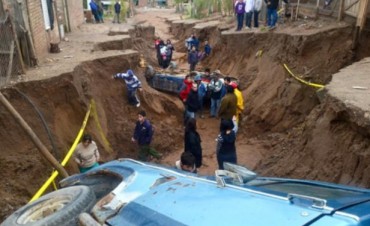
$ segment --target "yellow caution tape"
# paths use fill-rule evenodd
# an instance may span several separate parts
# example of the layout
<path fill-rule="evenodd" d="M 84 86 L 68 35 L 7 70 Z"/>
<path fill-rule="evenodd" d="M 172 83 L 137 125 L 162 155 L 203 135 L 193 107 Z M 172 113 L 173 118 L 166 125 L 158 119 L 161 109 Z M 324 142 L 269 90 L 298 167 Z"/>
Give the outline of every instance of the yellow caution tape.
<path fill-rule="evenodd" d="M 255 55 L 255 57 L 261 57 L 263 52 L 263 50 L 258 50 Z"/>
<path fill-rule="evenodd" d="M 74 151 L 82 136 L 88 121 L 90 115 L 92 104 L 90 104 L 89 107 L 88 111 L 85 116 L 82 126 L 72 146 L 63 160 L 61 164 L 63 166 L 65 166 L 71 157 Z M 45 191 L 59 174 L 58 171 L 54 171 L 50 177 L 49 178 L 36 193 L 32 198 L 30 201 L 31 202 L 39 198 Z"/>
<path fill-rule="evenodd" d="M 291 70 L 290 70 L 286 64 L 283 64 L 285 68 L 291 76 L 295 78 L 297 80 L 304 84 L 317 88 L 324 88 L 325 86 L 323 85 L 314 83 L 308 82 L 300 78 L 293 74 Z"/>
<path fill-rule="evenodd" d="M 97 112 L 95 100 L 91 100 L 92 110 L 92 115 L 95 121 L 96 125 L 97 128 L 103 141 L 103 143 L 105 150 L 112 154 L 113 150 L 102 129 Z"/>

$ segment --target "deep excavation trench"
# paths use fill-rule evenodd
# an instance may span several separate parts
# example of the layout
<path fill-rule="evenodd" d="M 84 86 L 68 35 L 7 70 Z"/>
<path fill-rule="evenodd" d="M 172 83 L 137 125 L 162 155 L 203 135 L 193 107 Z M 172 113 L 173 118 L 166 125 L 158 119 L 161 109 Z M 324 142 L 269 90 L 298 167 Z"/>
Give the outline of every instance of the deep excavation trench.
<path fill-rule="evenodd" d="M 370 159 L 365 151 L 369 149 L 369 129 L 351 118 L 352 114 L 340 103 L 330 96 L 325 96 L 320 101 L 314 88 L 300 84 L 289 76 L 281 65 L 285 62 L 295 72 L 314 82 L 325 84 L 330 81 L 332 74 L 353 61 L 353 53 L 351 49 L 352 27 L 343 25 L 311 30 L 303 33 L 295 32 L 287 33 L 249 32 L 236 33 L 230 32 L 221 32 L 223 24 L 209 22 L 205 24 L 167 20 L 178 41 L 175 48 L 180 52 L 185 39 L 193 31 L 204 40 L 208 39 L 213 46 L 213 55 L 201 64 L 238 78 L 245 101 L 246 108 L 237 141 L 238 161 L 264 176 L 278 176 L 320 180 L 366 187 L 370 187 L 369 172 Z M 142 109 L 146 110 L 155 128 L 154 147 L 165 155 L 164 159 L 159 163 L 170 164 L 178 157 L 183 145 L 182 104 L 177 97 L 159 92 L 148 86 L 143 75 L 144 69 L 138 67 L 139 53 L 133 53 L 101 58 L 81 63 L 71 72 L 44 80 L 24 82 L 2 89 L 3 93 L 30 125 L 50 150 L 51 146 L 46 132 L 34 110 L 15 89 L 26 94 L 41 111 L 51 130 L 60 156 L 64 155 L 70 147 L 79 130 L 91 99 L 95 100 L 101 125 L 115 152 L 109 153 L 103 150 L 103 141 L 94 123 L 88 123 L 87 132 L 91 133 L 101 149 L 103 162 L 121 157 L 136 157 L 135 147 L 130 141 L 138 109 L 128 105 L 122 83 L 111 78 L 113 74 L 133 68 L 143 82 L 144 91 L 140 95 L 142 102 Z M 0 220 L 28 201 L 50 174 L 52 170 L 25 133 L 2 105 L 0 111 L 0 165 L 2 169 L 0 173 L 0 205 Z M 136 30 L 130 30 L 128 43 L 106 43 L 95 45 L 95 51 L 107 51 L 118 48 L 134 48 L 144 55 L 149 63 L 155 64 L 153 44 L 154 31 L 153 27 L 139 26 Z M 206 132 L 217 127 L 218 122 L 207 119 L 198 123 L 203 136 L 205 165 L 200 171 L 204 173 L 211 173 L 216 166 L 213 144 L 217 131 Z M 72 161 L 67 166 L 67 171 L 71 174 L 78 172 L 76 165 Z M 255 56 L 259 50 L 263 50 L 261 56 Z"/>

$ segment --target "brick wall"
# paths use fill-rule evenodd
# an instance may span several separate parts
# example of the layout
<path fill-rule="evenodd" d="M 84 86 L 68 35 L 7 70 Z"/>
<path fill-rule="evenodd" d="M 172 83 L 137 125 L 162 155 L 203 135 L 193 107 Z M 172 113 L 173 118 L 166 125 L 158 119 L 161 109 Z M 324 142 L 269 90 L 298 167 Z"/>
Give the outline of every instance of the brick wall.
<path fill-rule="evenodd" d="M 69 17 L 71 30 L 72 32 L 76 30 L 84 21 L 84 17 L 83 2 L 82 0 L 67 0 L 68 5 Z"/>
<path fill-rule="evenodd" d="M 49 40 L 47 31 L 45 30 L 45 26 L 43 16 L 41 2 L 40 0 L 28 0 L 28 10 L 30 25 L 31 32 L 35 50 L 37 58 L 39 59 L 45 57 L 45 56 L 48 52 L 49 46 Z"/>

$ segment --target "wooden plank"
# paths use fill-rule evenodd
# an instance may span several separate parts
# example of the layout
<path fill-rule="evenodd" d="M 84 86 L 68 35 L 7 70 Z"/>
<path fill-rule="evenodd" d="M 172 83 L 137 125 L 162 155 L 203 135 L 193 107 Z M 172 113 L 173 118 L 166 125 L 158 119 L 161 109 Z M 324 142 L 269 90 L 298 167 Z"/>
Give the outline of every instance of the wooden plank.
<path fill-rule="evenodd" d="M 13 40 L 11 41 L 10 52 L 9 61 L 7 75 L 6 74 L 6 79 L 5 84 L 8 84 L 9 81 L 11 76 L 13 66 L 14 50 L 14 42 Z"/>
<path fill-rule="evenodd" d="M 315 18 L 317 19 L 318 18 L 319 10 L 320 0 L 317 0 L 316 5 Z"/>
<path fill-rule="evenodd" d="M 369 0 L 361 0 L 358 14 L 356 26 L 360 28 L 360 34 L 363 29 L 365 25 L 367 17 L 367 12 L 368 4 Z"/>
<path fill-rule="evenodd" d="M 353 2 L 346 7 L 344 11 L 346 11 L 350 9 L 351 8 L 361 0 L 357 0 Z"/>
<path fill-rule="evenodd" d="M 4 55 L 8 55 L 12 52 L 8 51 L 0 50 L 0 54 Z"/>
<path fill-rule="evenodd" d="M 20 43 L 19 45 L 17 34 L 15 29 L 15 25 L 12 19 L 9 14 L 9 12 L 7 12 L 9 21 L 10 21 L 12 33 L 13 33 L 13 38 L 15 42 L 17 51 L 17 53 L 21 68 L 23 74 L 24 72 L 25 74 L 25 68 L 20 47 Z"/>
<path fill-rule="evenodd" d="M 340 21 L 343 19 L 344 11 L 344 5 L 345 1 L 344 0 L 340 0 L 340 3 L 339 8 L 337 21 L 339 22 Z"/>
<path fill-rule="evenodd" d="M 298 18 L 298 16 L 299 10 L 300 0 L 298 0 L 296 8 L 296 13 L 295 20 L 299 19 Z"/>

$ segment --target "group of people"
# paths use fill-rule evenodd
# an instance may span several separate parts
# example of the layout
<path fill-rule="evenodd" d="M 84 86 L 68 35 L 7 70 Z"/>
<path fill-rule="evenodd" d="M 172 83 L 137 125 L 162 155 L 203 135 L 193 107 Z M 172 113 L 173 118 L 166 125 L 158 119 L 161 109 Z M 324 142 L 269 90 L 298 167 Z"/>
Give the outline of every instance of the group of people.
<path fill-rule="evenodd" d="M 102 1 L 100 0 L 91 0 L 89 4 L 90 6 L 90 8 L 95 20 L 95 23 L 104 23 L 103 14 L 104 16 L 104 5 Z"/>
<path fill-rule="evenodd" d="M 187 59 L 190 66 L 190 71 L 194 71 L 197 64 L 202 60 L 210 55 L 212 49 L 208 41 L 204 41 L 204 50 L 199 52 L 199 48 L 200 42 L 193 33 L 185 42 L 185 46 L 187 50 Z M 171 66 L 172 58 L 173 54 L 175 50 L 174 46 L 171 41 L 172 40 L 167 39 L 166 42 L 157 36 L 154 42 L 155 44 L 156 53 L 158 64 L 161 68 L 166 69 Z"/>
<path fill-rule="evenodd" d="M 152 138 L 154 131 L 152 126 L 150 122 L 146 117 L 146 112 L 142 110 L 138 112 L 138 119 L 136 123 L 133 135 L 131 141 L 137 145 L 138 149 L 138 159 L 142 161 L 149 161 L 153 157 L 158 158 L 162 157 L 160 153 L 150 146 Z M 77 145 L 73 156 L 78 166 L 81 173 L 87 172 L 89 170 L 98 166 L 99 166 L 100 156 L 96 143 L 92 140 L 92 136 L 88 134 L 85 134 L 82 139 L 80 143 Z"/>
<path fill-rule="evenodd" d="M 156 38 L 155 41 L 155 46 L 158 63 L 161 67 L 161 68 L 166 69 L 170 64 L 170 63 L 172 60 L 173 53 L 175 50 L 174 46 L 172 44 L 171 40 L 167 39 L 166 42 L 166 43 L 161 39 L 160 38 Z"/>
<path fill-rule="evenodd" d="M 235 143 L 240 116 L 244 109 L 244 101 L 236 81 L 232 81 L 230 77 L 221 78 L 221 73 L 217 70 L 211 74 L 210 69 L 206 68 L 204 73 L 193 76 L 189 74 L 184 80 L 184 88 L 178 95 L 183 102 L 185 107 L 184 116 L 185 131 L 184 132 L 184 152 L 176 166 L 184 170 L 196 173 L 198 168 L 202 166 L 202 153 L 201 138 L 197 130 L 197 116 L 199 113 L 200 118 L 204 118 L 203 111 L 203 107 L 207 94 L 211 101 L 210 117 L 220 119 L 219 134 L 216 139 L 217 143 L 217 160 L 219 169 L 223 169 L 223 162 L 237 163 Z M 151 147 L 150 145 L 154 131 L 150 122 L 146 117 L 146 111 L 139 111 L 138 118 L 131 141 L 138 144 L 138 159 L 144 161 L 148 161 L 152 158 L 160 158 L 161 154 Z M 76 161 L 79 165 L 81 173 L 94 167 L 98 166 L 98 162 L 100 157 L 96 144 L 92 140 L 91 135 L 85 135 L 80 143 L 77 147 L 74 155 Z M 112 77 L 115 79 L 124 79 L 128 92 L 127 96 L 129 104 L 139 107 L 140 101 L 136 93 L 137 89 L 141 89 L 141 83 L 133 71 L 129 69 L 126 73 L 118 73 Z M 189 163 L 195 162 L 189 165 Z"/>
<path fill-rule="evenodd" d="M 201 139 L 196 130 L 196 122 L 197 114 L 199 114 L 200 118 L 204 118 L 203 113 L 203 108 L 206 97 L 208 94 L 211 104 L 210 115 L 211 119 L 216 117 L 220 119 L 220 133 L 216 140 L 217 140 L 217 150 L 216 150 L 219 169 L 223 169 L 223 162 L 228 161 L 226 162 L 236 163 L 236 155 L 235 142 L 238 125 L 242 113 L 244 109 L 244 102 L 241 91 L 238 89 L 238 85 L 236 81 L 231 81 L 231 77 L 220 78 L 220 71 L 216 71 L 212 74 L 210 74 L 210 69 L 206 69 L 203 74 L 198 74 L 193 78 L 188 74 L 184 80 L 184 88 L 180 91 L 179 96 L 183 102 L 185 107 L 184 116 L 185 131 L 184 142 L 184 152 L 191 152 L 195 159 L 195 168 L 199 168 L 202 164 L 202 156 Z M 206 81 L 209 81 L 208 85 Z"/>
<path fill-rule="evenodd" d="M 263 0 L 237 0 L 235 3 L 235 13 L 237 17 L 237 27 L 236 31 L 240 31 L 243 27 L 244 18 L 245 16 L 245 21 L 246 29 L 251 29 L 252 19 L 253 18 L 255 28 L 259 28 L 259 14 L 262 8 Z M 271 30 L 276 28 L 276 24 L 278 19 L 278 14 L 279 0 L 264 0 L 267 10 L 267 14 L 266 16 L 268 29 Z M 282 0 L 287 4 L 288 4 L 288 0 Z"/>
<path fill-rule="evenodd" d="M 190 71 L 194 71 L 196 67 L 197 64 L 205 58 L 209 56 L 211 53 L 211 49 L 212 49 L 207 40 L 205 41 L 204 45 L 204 49 L 203 51 L 199 51 L 199 47 L 200 43 L 198 39 L 195 35 L 196 34 L 192 34 L 189 38 L 185 40 L 185 47 L 187 48 L 188 54 L 188 62 L 190 67 Z"/>

